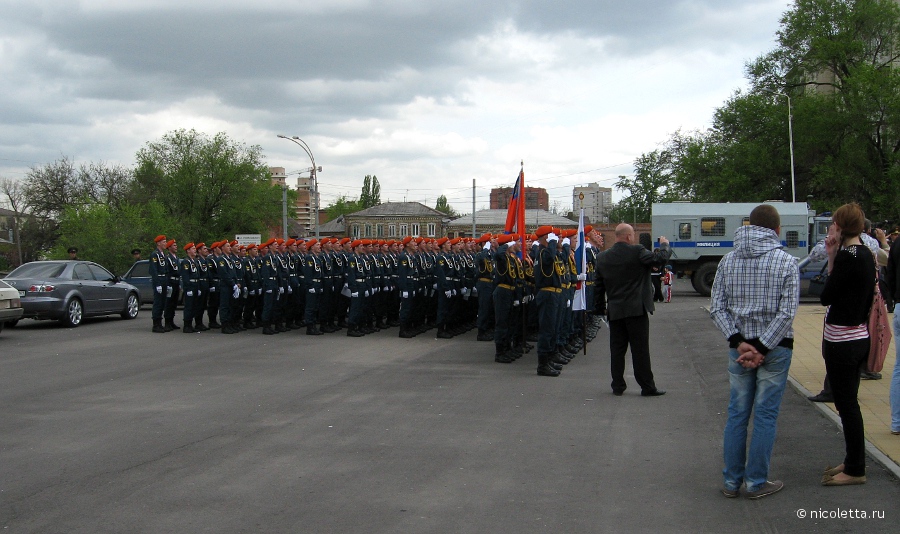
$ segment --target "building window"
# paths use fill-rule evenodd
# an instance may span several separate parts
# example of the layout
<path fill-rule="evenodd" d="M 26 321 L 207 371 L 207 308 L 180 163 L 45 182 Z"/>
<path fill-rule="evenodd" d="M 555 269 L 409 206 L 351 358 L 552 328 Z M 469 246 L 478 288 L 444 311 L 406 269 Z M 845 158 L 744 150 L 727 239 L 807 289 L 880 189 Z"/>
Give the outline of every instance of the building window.
<path fill-rule="evenodd" d="M 401 224 L 400 227 L 400 235 L 404 237 L 409 235 L 408 230 L 408 225 L 406 224 Z"/>
<path fill-rule="evenodd" d="M 419 224 L 415 223 L 411 225 L 411 235 L 415 236 L 419 236 L 420 234 Z"/>
<path fill-rule="evenodd" d="M 382 224 L 377 224 L 376 227 L 376 237 L 380 237 L 378 238 L 384 237 L 384 225 Z"/>
<path fill-rule="evenodd" d="M 365 237 L 372 237 L 372 228 L 371 224 L 366 224 L 365 227 Z"/>
<path fill-rule="evenodd" d="M 436 224 L 434 223 L 428 223 L 428 237 L 435 237 L 436 233 Z"/>
<path fill-rule="evenodd" d="M 360 237 L 360 231 L 359 226 L 358 224 L 354 224 L 353 226 L 352 224 L 352 235 L 355 239 Z"/>
<path fill-rule="evenodd" d="M 388 227 L 389 237 L 395 237 L 397 236 L 396 231 L 396 225 L 392 224 L 391 223 Z"/>

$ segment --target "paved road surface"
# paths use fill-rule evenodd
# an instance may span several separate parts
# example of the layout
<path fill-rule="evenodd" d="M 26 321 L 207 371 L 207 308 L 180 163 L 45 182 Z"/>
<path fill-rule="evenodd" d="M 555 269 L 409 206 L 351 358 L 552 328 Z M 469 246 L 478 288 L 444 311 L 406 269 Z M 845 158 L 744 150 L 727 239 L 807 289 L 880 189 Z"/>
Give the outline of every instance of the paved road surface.
<path fill-rule="evenodd" d="M 492 362 L 492 344 L 476 342 L 474 331 L 452 340 L 397 339 L 395 329 L 358 339 L 339 334 L 312 337 L 293 332 L 279 335 L 151 334 L 148 308 L 134 321 L 95 319 L 74 330 L 28 320 L 0 334 L 0 521 L 5 532 L 437 532 L 840 532 L 897 532 L 900 483 L 871 460 L 868 485 L 827 489 L 818 484 L 822 468 L 842 461 L 841 431 L 791 389 L 785 396 L 771 474 L 787 483 L 782 493 L 757 501 L 721 497 L 721 436 L 728 396 L 724 344 L 702 307 L 707 303 L 679 281 L 675 300 L 651 318 L 654 371 L 666 397 L 642 398 L 632 376 L 623 398 L 610 395 L 606 330 L 556 378 L 536 377 L 534 353 L 508 366 Z M 882 512 L 885 519 L 798 519 L 810 511 L 828 513 Z"/>

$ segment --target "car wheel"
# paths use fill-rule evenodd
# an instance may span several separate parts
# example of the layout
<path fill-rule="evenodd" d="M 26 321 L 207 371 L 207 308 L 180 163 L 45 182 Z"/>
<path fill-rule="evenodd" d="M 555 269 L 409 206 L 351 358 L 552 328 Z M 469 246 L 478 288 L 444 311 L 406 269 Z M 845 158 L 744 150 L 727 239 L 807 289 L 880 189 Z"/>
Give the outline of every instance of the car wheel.
<path fill-rule="evenodd" d="M 83 306 L 81 301 L 77 298 L 73 298 L 68 301 L 65 310 L 65 314 L 60 321 L 64 326 L 71 328 L 76 327 L 81 324 L 83 317 Z"/>
<path fill-rule="evenodd" d="M 138 316 L 140 305 L 137 295 L 133 293 L 129 293 L 126 300 L 126 306 L 124 311 L 122 312 L 121 317 L 124 319 L 134 319 Z"/>

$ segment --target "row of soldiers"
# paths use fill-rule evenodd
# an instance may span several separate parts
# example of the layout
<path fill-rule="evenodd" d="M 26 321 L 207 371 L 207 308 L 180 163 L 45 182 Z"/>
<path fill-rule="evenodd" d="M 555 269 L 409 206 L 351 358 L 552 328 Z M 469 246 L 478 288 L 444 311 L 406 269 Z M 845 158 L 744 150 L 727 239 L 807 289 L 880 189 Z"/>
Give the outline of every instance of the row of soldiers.
<path fill-rule="evenodd" d="M 186 257 L 178 258 L 178 244 L 162 235 L 156 239 L 157 248 L 150 258 L 150 272 L 154 289 L 153 332 L 168 332 L 179 328 L 190 333 L 221 327 L 225 334 L 262 326 L 264 334 L 273 334 L 304 326 L 308 335 L 334 332 L 346 327 L 348 336 L 357 337 L 393 326 L 400 326 L 400 337 L 412 337 L 433 327 L 438 327 L 438 337 L 448 338 L 474 327 L 477 304 L 471 297 L 475 283 L 475 247 L 472 240 L 408 238 L 390 241 L 337 239 L 285 240 L 272 239 L 259 245 L 239 246 L 237 242 L 189 243 L 183 247 Z M 183 328 L 175 324 L 175 309 L 182 295 L 184 301 Z M 446 296 L 438 302 L 438 292 Z M 208 316 L 208 325 L 203 322 L 204 314 Z"/>
<path fill-rule="evenodd" d="M 589 313 L 593 306 L 593 271 L 595 252 L 602 247 L 602 237 L 587 227 L 586 260 L 585 272 L 578 275 L 570 240 L 576 231 L 564 231 L 546 226 L 527 238 L 527 253 L 522 254 L 519 235 L 484 235 L 477 239 L 405 237 L 401 240 L 335 239 L 288 240 L 272 239 L 259 245 L 239 246 L 237 242 L 189 243 L 183 247 L 186 257 L 178 259 L 176 242 L 159 235 L 149 264 L 154 287 L 153 332 L 165 332 L 180 328 L 173 320 L 180 294 L 184 294 L 183 331 L 189 333 L 220 327 L 225 334 L 259 327 L 268 335 L 305 327 L 307 335 L 319 335 L 347 328 L 347 336 L 358 337 L 389 327 L 400 326 L 399 337 L 410 338 L 436 327 L 436 338 L 451 338 L 477 326 L 479 341 L 495 341 L 495 361 L 508 364 L 534 347 L 527 341 L 538 341 L 539 374 L 555 377 L 582 346 L 579 327 L 587 323 L 588 338 L 594 337 L 600 321 Z M 573 310 L 576 288 L 585 285 L 586 303 Z M 552 293 L 552 321 L 544 304 Z"/>

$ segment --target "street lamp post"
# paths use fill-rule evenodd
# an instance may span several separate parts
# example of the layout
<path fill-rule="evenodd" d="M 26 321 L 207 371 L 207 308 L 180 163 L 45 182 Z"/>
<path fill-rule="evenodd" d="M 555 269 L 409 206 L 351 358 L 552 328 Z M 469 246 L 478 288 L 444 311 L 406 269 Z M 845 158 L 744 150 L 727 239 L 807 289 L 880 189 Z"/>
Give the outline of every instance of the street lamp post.
<path fill-rule="evenodd" d="M 312 167 L 310 174 L 312 185 L 312 193 L 314 197 L 313 203 L 314 209 L 314 219 L 313 223 L 315 231 L 316 240 L 320 237 L 319 232 L 319 200 L 317 184 L 317 172 L 321 172 L 322 168 L 317 166 L 313 155 L 307 143 L 297 136 L 288 136 L 277 134 L 278 138 L 286 139 L 293 142 L 302 148 L 308 155 L 312 163 Z"/>
<path fill-rule="evenodd" d="M 792 202 L 796 202 L 795 174 L 794 163 L 793 141 L 792 130 L 792 110 L 790 97 L 786 93 L 774 92 L 776 91 L 762 90 L 765 92 L 777 96 L 782 96 L 786 98 L 788 110 L 789 143 L 791 174 Z"/>

